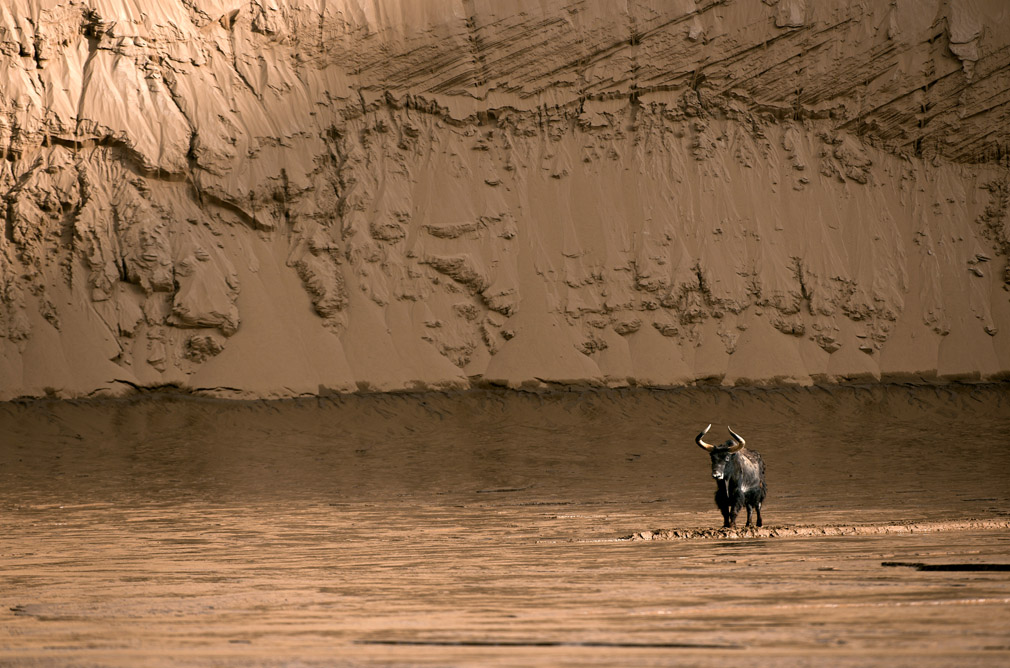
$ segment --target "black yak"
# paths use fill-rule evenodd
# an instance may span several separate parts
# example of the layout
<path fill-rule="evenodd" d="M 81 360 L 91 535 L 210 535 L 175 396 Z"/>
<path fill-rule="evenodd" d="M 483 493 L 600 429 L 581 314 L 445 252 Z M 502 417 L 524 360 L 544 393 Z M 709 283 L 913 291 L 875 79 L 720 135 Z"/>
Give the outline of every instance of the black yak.
<path fill-rule="evenodd" d="M 756 526 L 762 526 L 761 507 L 766 495 L 765 468 L 761 455 L 756 451 L 745 449 L 745 440 L 729 428 L 731 439 L 719 445 L 712 445 L 704 442 L 703 437 L 711 427 L 711 423 L 696 439 L 697 444 L 710 453 L 712 468 L 712 475 L 717 484 L 715 499 L 724 519 L 724 527 L 735 527 L 737 514 L 743 506 L 747 508 L 747 526 L 752 526 L 752 508 L 756 513 Z"/>

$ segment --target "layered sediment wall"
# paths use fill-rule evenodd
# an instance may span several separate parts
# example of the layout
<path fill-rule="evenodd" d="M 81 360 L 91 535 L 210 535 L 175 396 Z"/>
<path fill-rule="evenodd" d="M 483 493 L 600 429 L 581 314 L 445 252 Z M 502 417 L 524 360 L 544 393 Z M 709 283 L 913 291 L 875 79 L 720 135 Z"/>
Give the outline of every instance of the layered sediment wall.
<path fill-rule="evenodd" d="M 1000 379 L 1010 373 L 1010 7 L 998 0 L 588 2 L 333 0 L 12 0 L 0 11 L 0 400 L 29 395 L 82 396 L 169 385 L 225 395 L 274 397 L 314 393 L 556 384 L 637 385 L 824 383 L 886 379 Z"/>

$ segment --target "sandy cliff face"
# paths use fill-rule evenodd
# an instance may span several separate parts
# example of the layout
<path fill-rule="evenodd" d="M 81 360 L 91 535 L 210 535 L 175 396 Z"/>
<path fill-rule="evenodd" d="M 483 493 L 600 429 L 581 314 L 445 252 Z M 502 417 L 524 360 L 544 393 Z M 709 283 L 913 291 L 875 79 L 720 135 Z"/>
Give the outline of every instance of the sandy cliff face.
<path fill-rule="evenodd" d="M 590 2 L 333 0 L 14 0 L 0 6 L 0 304 L 0 398 L 49 393 L 72 396 L 167 384 L 247 396 L 465 386 L 479 380 L 518 386 L 546 383 L 637 384 L 824 382 L 877 378 L 998 378 L 1010 373 L 1010 7 L 1000 0 L 839 2 L 775 1 Z"/>

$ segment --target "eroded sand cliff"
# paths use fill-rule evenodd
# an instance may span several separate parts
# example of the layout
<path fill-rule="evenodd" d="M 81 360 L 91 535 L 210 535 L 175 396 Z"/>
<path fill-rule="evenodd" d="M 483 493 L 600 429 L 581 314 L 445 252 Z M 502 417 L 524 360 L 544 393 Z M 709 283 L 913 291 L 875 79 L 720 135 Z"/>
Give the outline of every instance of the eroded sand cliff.
<path fill-rule="evenodd" d="M 836 382 L 857 379 L 994 379 L 1010 374 L 1010 162 L 1010 7 L 1000 0 L 586 2 L 346 0 L 15 0 L 0 5 L 0 279 L 0 399 L 43 394 L 75 396 L 170 384 L 239 396 L 461 387 L 480 381 L 519 386 L 547 383 L 678 385 L 702 380 L 727 384 Z"/>

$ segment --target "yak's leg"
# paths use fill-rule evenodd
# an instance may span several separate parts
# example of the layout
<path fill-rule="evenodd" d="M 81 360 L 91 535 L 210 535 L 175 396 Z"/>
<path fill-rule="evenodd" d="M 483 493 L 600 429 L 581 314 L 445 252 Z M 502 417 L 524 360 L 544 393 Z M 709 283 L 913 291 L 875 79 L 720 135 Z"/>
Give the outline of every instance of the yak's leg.
<path fill-rule="evenodd" d="M 731 526 L 732 516 L 731 517 L 732 508 L 732 504 L 725 489 L 722 485 L 719 485 L 715 495 L 715 501 L 723 517 L 724 522 L 723 526 L 727 527 Z"/>
<path fill-rule="evenodd" d="M 746 525 L 748 527 L 752 526 L 752 508 L 750 504 L 746 504 L 746 510 L 747 514 Z"/>
<path fill-rule="evenodd" d="M 759 528 L 763 525 L 761 514 L 761 505 L 759 502 L 756 506 L 756 524 Z"/>
<path fill-rule="evenodd" d="M 731 495 L 731 501 L 729 505 L 729 514 L 730 526 L 734 528 L 736 527 L 736 520 L 741 508 L 746 505 L 746 501 L 744 497 L 738 493 Z"/>

